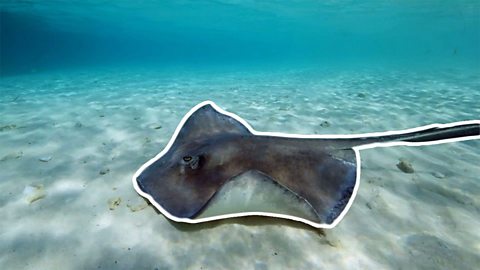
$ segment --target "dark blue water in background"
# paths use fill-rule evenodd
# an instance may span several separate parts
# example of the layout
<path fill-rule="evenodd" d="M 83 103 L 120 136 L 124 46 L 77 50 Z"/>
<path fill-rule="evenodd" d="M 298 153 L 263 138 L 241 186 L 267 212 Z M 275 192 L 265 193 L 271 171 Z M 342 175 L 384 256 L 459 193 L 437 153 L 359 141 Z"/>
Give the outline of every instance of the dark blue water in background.
<path fill-rule="evenodd" d="M 116 66 L 137 66 L 157 68 L 183 67 L 200 68 L 250 68 L 273 69 L 280 67 L 333 67 L 337 68 L 390 66 L 410 69 L 419 68 L 448 68 L 465 67 L 478 69 L 480 65 L 480 0 L 444 1 L 440 0 L 410 1 L 224 1 L 18 1 L 1 0 L 0 5 L 0 71 L 2 75 L 9 75 L 81 67 Z"/>

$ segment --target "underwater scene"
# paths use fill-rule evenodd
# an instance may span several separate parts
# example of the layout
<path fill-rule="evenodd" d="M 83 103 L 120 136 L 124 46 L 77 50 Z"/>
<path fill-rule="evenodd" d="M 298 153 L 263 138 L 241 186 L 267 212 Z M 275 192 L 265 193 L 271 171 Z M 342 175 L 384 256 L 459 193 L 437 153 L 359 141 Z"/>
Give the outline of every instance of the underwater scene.
<path fill-rule="evenodd" d="M 334 154 L 305 154 L 317 147 L 311 141 L 292 146 L 284 140 L 265 142 L 230 120 L 223 120 L 221 130 L 206 120 L 195 120 L 191 109 L 208 99 L 227 112 L 236 114 L 258 132 L 312 135 L 350 135 L 405 130 L 428 125 L 480 120 L 480 2 L 476 0 L 380 1 L 327 0 L 263 1 L 246 0 L 152 1 L 80 1 L 0 0 L 0 269 L 422 269 L 477 269 L 480 263 L 480 141 L 477 136 L 467 140 L 420 146 L 395 146 L 358 149 L 356 189 L 348 206 L 341 200 L 346 211 L 332 228 L 313 226 L 331 219 L 318 214 L 314 199 L 322 200 L 340 192 L 322 186 L 310 187 L 320 158 L 328 176 L 352 165 L 356 156 L 340 152 L 346 149 L 327 142 L 325 148 Z M 241 129 L 257 140 L 214 148 L 211 154 L 236 155 L 236 160 L 222 159 L 207 178 L 201 169 L 212 161 L 201 156 L 165 154 L 165 159 L 143 174 L 142 168 L 167 147 L 187 148 L 203 140 L 214 146 L 224 142 L 215 131 L 226 135 Z M 312 214 L 315 224 L 296 219 L 257 215 L 221 219 L 193 224 L 177 221 L 186 218 L 246 211 L 242 204 L 267 212 L 282 212 L 299 218 Z M 210 189 L 205 182 L 228 173 L 236 180 Z M 174 168 L 166 182 L 154 168 Z M 286 170 L 294 176 L 279 184 L 274 176 Z M 261 162 L 267 170 L 238 170 L 238 165 L 254 167 Z M 182 185 L 187 171 L 195 176 L 188 188 Z M 197 137 L 188 137 L 187 131 L 202 129 Z M 207 202 L 202 205 L 189 202 L 201 196 Z M 281 149 L 274 153 L 265 150 L 266 145 Z M 306 176 L 305 185 L 293 184 Z M 302 144 L 302 151 L 290 150 Z M 186 131 L 178 125 L 185 122 Z"/>

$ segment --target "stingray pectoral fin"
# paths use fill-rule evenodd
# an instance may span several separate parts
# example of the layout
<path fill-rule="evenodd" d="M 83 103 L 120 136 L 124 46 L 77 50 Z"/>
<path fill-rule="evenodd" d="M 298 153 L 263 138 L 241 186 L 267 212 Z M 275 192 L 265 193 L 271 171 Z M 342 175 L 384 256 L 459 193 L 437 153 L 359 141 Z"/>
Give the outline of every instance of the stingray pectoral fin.
<path fill-rule="evenodd" d="M 286 157 L 284 162 L 279 162 L 282 166 L 268 172 L 278 181 L 299 196 L 305 199 L 313 208 L 317 214 L 321 224 L 333 224 L 347 210 L 347 206 L 352 199 L 357 182 L 357 164 L 354 150 L 313 150 L 300 154 L 296 154 L 295 157 Z"/>
<path fill-rule="evenodd" d="M 227 115 L 220 113 L 209 104 L 200 107 L 196 110 L 190 113 L 190 114 L 185 120 L 175 140 L 177 145 L 208 137 L 210 138 L 219 135 L 252 135 L 245 125 L 237 120 Z"/>
<path fill-rule="evenodd" d="M 315 174 L 318 180 L 313 182 L 318 185 L 316 189 L 304 190 L 303 196 L 313 205 L 323 223 L 327 224 L 331 224 L 347 209 L 345 209 L 352 197 L 357 181 L 357 171 L 356 162 L 354 163 L 333 157 L 316 166 L 315 170 Z"/>
<path fill-rule="evenodd" d="M 266 215 L 277 214 L 298 217 L 317 223 L 320 221 L 312 206 L 307 201 L 296 194 L 267 175 L 256 170 L 249 170 L 227 181 L 216 193 L 202 211 L 195 219 L 209 218 L 227 215 L 233 215 L 251 213 L 255 213 L 255 215 Z"/>

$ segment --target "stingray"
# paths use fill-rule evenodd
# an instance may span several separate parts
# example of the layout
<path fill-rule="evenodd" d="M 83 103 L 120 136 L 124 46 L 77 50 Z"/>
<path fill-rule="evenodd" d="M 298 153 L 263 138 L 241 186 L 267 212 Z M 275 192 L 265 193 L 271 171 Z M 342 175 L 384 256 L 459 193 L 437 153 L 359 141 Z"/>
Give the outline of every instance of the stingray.
<path fill-rule="evenodd" d="M 210 101 L 205 101 L 192 108 L 181 121 L 165 149 L 142 166 L 133 176 L 133 187 L 166 217 L 177 222 L 196 223 L 227 218 L 256 215 L 283 218 L 302 222 L 318 228 L 332 228 L 340 222 L 352 204 L 359 186 L 360 174 L 360 150 L 369 148 L 399 145 L 417 146 L 480 138 L 480 121 L 475 120 L 443 124 L 435 124 L 406 130 L 352 135 L 305 135 L 255 131 L 245 120 L 234 114 L 225 111 Z"/>

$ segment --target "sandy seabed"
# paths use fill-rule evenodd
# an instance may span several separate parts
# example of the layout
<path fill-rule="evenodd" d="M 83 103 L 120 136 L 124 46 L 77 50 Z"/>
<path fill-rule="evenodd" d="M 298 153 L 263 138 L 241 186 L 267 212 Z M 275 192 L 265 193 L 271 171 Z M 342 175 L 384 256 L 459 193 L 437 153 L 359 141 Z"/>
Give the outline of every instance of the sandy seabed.
<path fill-rule="evenodd" d="M 348 134 L 398 130 L 430 124 L 480 119 L 480 74 L 476 71 L 396 72 L 378 71 L 338 72 L 290 71 L 266 73 L 231 72 L 218 73 L 80 70 L 44 74 L 13 76 L 0 79 L 0 269 L 11 269 L 323 269 L 472 269 L 480 263 L 480 140 L 419 147 L 396 147 L 361 150 L 362 170 L 360 189 L 353 206 L 338 226 L 329 230 L 315 229 L 301 223 L 262 217 L 241 218 L 194 225 L 173 223 L 147 205 L 132 187 L 131 177 L 142 164 L 163 149 L 183 115 L 196 104 L 207 99 L 245 119 L 257 130 L 305 134 Z M 411 162 L 416 172 L 407 175 L 396 167 L 400 157 Z"/>

